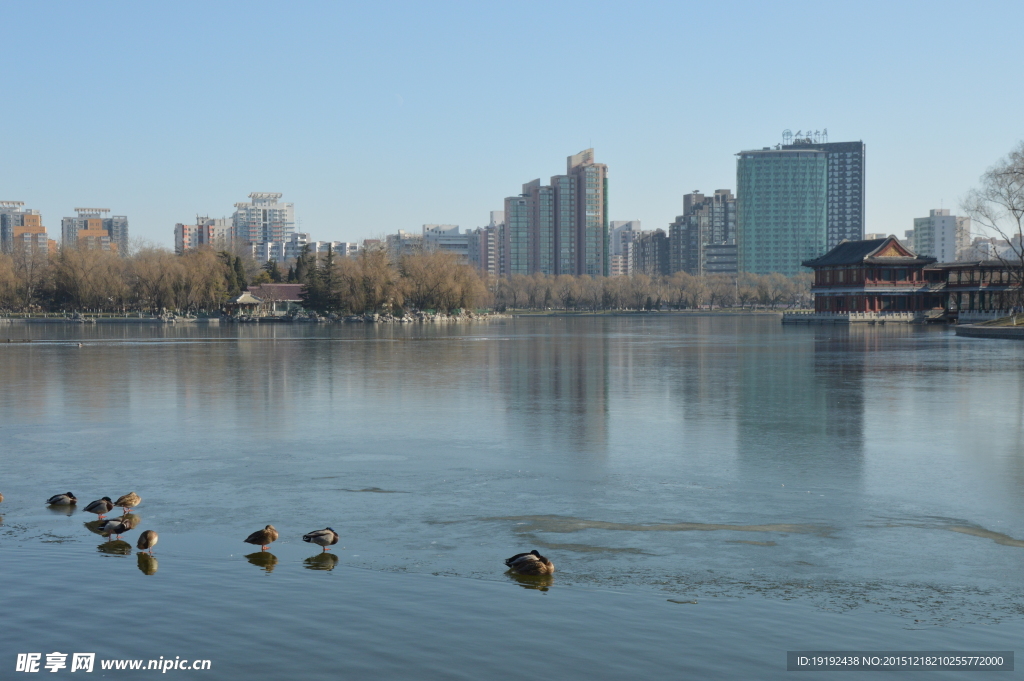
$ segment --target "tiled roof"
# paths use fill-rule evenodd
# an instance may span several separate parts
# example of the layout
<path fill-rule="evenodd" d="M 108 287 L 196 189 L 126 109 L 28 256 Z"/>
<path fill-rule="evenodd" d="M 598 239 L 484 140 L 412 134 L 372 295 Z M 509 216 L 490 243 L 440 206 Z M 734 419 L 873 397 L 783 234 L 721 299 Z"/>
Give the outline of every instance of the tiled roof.
<path fill-rule="evenodd" d="M 892 236 L 886 238 L 855 241 L 843 241 L 825 254 L 814 259 L 803 261 L 802 266 L 809 267 L 834 266 L 859 264 L 867 261 L 872 263 L 926 264 L 934 262 L 934 258 L 918 256 Z M 886 251 L 888 243 L 893 241 L 895 246 L 911 255 L 908 256 L 874 255 Z"/>

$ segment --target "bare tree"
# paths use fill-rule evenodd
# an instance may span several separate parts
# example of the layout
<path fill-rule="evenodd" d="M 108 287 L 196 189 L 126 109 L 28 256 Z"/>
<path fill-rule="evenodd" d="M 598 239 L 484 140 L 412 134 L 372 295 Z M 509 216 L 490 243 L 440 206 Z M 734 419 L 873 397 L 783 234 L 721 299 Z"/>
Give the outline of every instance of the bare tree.
<path fill-rule="evenodd" d="M 962 201 L 963 211 L 982 229 L 997 234 L 1008 243 L 1009 247 L 1001 252 L 996 248 L 996 257 L 1009 272 L 1011 289 L 1008 293 L 1014 306 L 1020 306 L 1024 300 L 1024 141 L 1022 141 L 1004 158 L 984 173 L 981 178 L 981 186 L 970 191 Z"/>

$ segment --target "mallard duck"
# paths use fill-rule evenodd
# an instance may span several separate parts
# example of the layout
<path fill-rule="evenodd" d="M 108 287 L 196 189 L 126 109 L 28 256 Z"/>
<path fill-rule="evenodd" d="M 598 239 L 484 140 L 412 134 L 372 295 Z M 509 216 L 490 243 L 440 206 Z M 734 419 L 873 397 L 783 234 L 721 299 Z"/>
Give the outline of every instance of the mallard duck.
<path fill-rule="evenodd" d="M 543 556 L 535 549 L 530 552 L 517 554 L 506 560 L 505 564 L 512 571 L 518 574 L 525 575 L 545 575 L 552 574 L 555 570 L 554 564 L 547 558 Z"/>
<path fill-rule="evenodd" d="M 303 541 L 320 545 L 324 551 L 328 551 L 328 546 L 337 544 L 339 540 L 339 534 L 329 527 L 324 529 L 315 531 L 302 536 Z"/>
<path fill-rule="evenodd" d="M 115 536 L 119 538 L 124 533 L 132 529 L 133 527 L 119 519 L 107 521 L 103 526 L 103 533 L 110 538 Z"/>
<path fill-rule="evenodd" d="M 122 508 L 124 515 L 128 513 L 129 509 L 138 506 L 142 500 L 140 496 L 133 492 L 128 492 L 130 493 L 120 496 L 115 503 L 114 501 L 114 506 Z"/>
<path fill-rule="evenodd" d="M 97 514 L 99 518 L 103 518 L 105 514 L 109 512 L 115 506 L 109 497 L 103 497 L 103 498 L 92 502 L 84 508 L 85 511 Z"/>
<path fill-rule="evenodd" d="M 49 498 L 46 503 L 47 505 L 56 506 L 75 505 L 77 502 L 77 498 L 70 492 L 66 492 L 68 493 L 55 495 Z"/>
<path fill-rule="evenodd" d="M 118 520 L 131 530 L 135 529 L 141 521 L 141 517 L 138 515 L 133 513 L 129 513 L 118 518 Z"/>
<path fill-rule="evenodd" d="M 147 550 L 152 551 L 152 548 L 158 543 L 158 534 L 152 530 L 146 530 L 140 534 L 137 544 L 137 548 L 140 550 Z"/>
<path fill-rule="evenodd" d="M 264 529 L 254 532 L 247 537 L 244 542 L 256 545 L 261 545 L 262 550 L 266 550 L 269 544 L 275 541 L 279 538 L 279 534 L 273 526 L 268 524 Z"/>

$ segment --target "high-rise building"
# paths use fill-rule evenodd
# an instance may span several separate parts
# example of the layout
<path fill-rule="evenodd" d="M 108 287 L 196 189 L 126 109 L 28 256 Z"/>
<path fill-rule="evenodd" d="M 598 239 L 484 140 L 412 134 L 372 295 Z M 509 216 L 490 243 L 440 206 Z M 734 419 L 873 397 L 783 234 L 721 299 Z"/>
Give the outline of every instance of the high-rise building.
<path fill-rule="evenodd" d="M 914 227 L 912 235 L 912 249 L 920 255 L 934 257 L 939 263 L 953 262 L 960 259 L 971 248 L 970 218 L 951 215 L 949 209 L 931 209 L 928 217 L 914 219 Z"/>
<path fill-rule="evenodd" d="M 827 239 L 826 250 L 830 250 L 844 240 L 854 241 L 864 239 L 865 231 L 865 164 L 866 146 L 862 141 L 850 142 L 824 142 L 822 136 L 809 133 L 804 137 L 798 132 L 795 138 L 784 133 L 782 150 L 800 150 L 815 149 L 825 152 L 828 166 L 827 225 Z"/>
<path fill-rule="evenodd" d="M 117 251 L 123 255 L 128 249 L 128 220 L 126 216 L 106 216 L 111 210 L 107 208 L 75 208 L 77 216 L 63 218 L 61 223 L 63 247 Z"/>
<path fill-rule="evenodd" d="M 41 215 L 38 210 L 24 209 L 24 202 L 18 201 L 0 201 L 0 252 L 9 253 L 20 251 L 48 255 L 56 251 L 56 242 L 48 238 L 45 226 L 42 225 Z"/>
<path fill-rule="evenodd" d="M 640 232 L 633 243 L 633 273 L 641 273 L 653 276 L 669 274 L 670 257 L 668 237 L 662 228 L 652 231 Z"/>
<path fill-rule="evenodd" d="M 681 270 L 696 275 L 711 273 L 730 273 L 724 265 L 735 258 L 735 253 L 723 259 L 723 255 L 731 250 L 725 246 L 735 246 L 736 214 L 736 199 L 729 190 L 720 189 L 708 197 L 696 191 L 684 196 L 684 212 L 670 226 L 670 274 Z M 709 246 L 715 246 L 714 267 L 708 270 Z"/>
<path fill-rule="evenodd" d="M 294 204 L 277 202 L 284 195 L 280 193 L 264 192 L 254 192 L 249 194 L 250 202 L 234 204 L 236 209 L 232 217 L 232 237 L 236 246 L 252 245 L 270 242 L 286 242 L 295 229 Z"/>
<path fill-rule="evenodd" d="M 641 224 L 639 220 L 631 220 L 629 221 L 611 221 L 609 229 L 610 237 L 610 267 L 609 276 L 627 276 L 633 273 L 633 255 L 635 238 L 641 233 Z"/>
<path fill-rule="evenodd" d="M 491 211 L 491 218 L 488 226 L 479 228 L 468 233 L 467 244 L 469 263 L 473 265 L 483 273 L 492 276 L 500 276 L 502 272 L 502 247 L 504 231 L 504 211 Z"/>
<path fill-rule="evenodd" d="M 522 194 L 505 199 L 505 231 L 504 240 L 507 274 L 527 274 L 537 272 L 548 274 L 585 274 L 594 276 L 607 275 L 610 268 L 609 237 L 607 215 L 607 166 L 594 162 L 593 148 L 567 158 L 567 174 L 552 177 L 549 185 L 541 185 L 538 179 L 523 185 Z"/>
<path fill-rule="evenodd" d="M 187 251 L 206 246 L 219 250 L 224 250 L 230 248 L 231 242 L 231 225 L 226 218 L 215 219 L 197 216 L 195 225 L 176 224 L 174 229 L 175 245 L 175 252 L 180 256 Z"/>
<path fill-rule="evenodd" d="M 777 272 L 791 277 L 802 272 L 801 263 L 826 253 L 828 242 L 828 152 L 811 147 L 786 149 L 765 147 L 761 150 L 743 151 L 737 155 L 736 235 L 739 271 L 761 274 Z"/>

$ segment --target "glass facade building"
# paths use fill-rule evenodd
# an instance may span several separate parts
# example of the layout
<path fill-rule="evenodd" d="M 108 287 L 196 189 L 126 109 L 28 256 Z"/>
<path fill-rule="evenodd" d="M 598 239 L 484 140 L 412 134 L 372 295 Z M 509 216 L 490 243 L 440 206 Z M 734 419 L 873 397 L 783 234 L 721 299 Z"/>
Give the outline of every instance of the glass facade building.
<path fill-rule="evenodd" d="M 828 251 L 828 152 L 812 148 L 790 149 L 765 149 L 758 151 L 745 151 L 738 154 L 737 171 L 737 258 L 740 271 L 761 274 L 776 272 L 791 276 L 804 272 L 800 264 Z"/>

